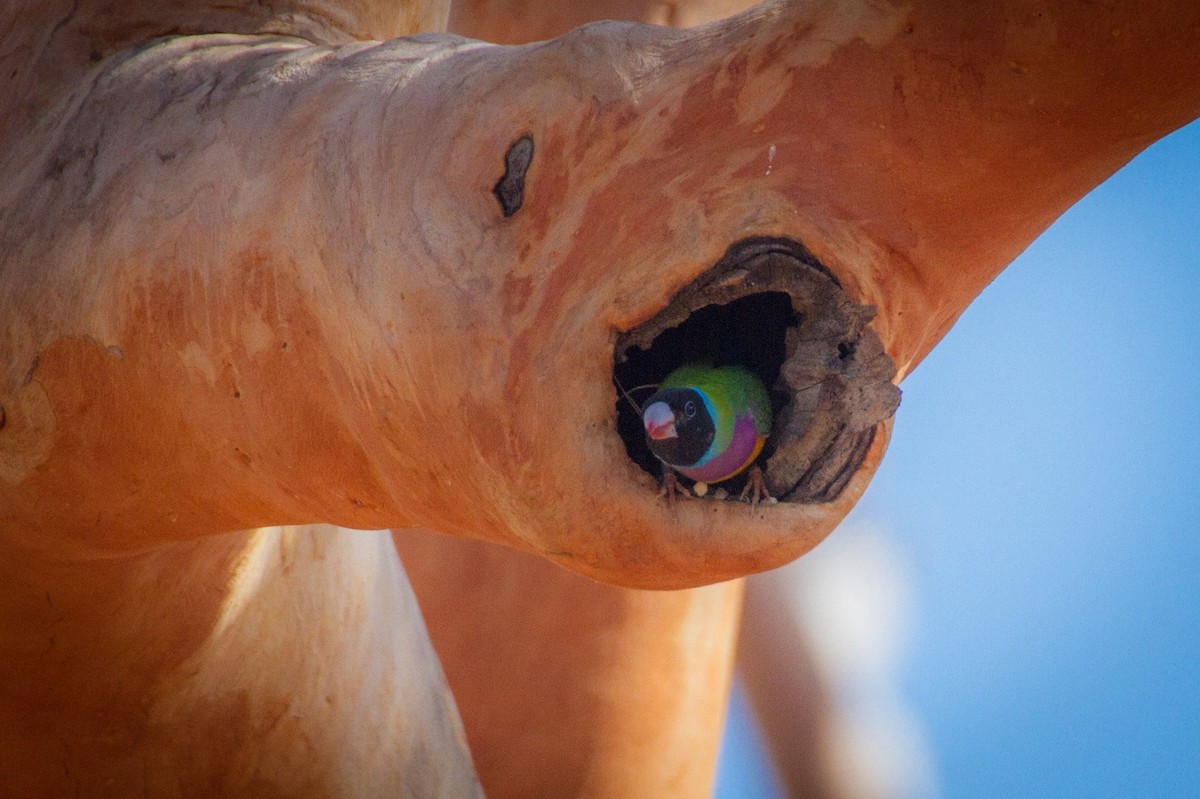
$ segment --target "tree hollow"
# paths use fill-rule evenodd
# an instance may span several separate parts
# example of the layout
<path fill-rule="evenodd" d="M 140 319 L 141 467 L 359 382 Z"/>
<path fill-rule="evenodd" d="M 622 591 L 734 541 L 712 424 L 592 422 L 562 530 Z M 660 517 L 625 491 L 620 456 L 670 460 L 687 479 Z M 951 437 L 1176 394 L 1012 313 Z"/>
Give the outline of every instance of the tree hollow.
<path fill-rule="evenodd" d="M 619 386 L 637 395 L 637 387 L 655 385 L 682 363 L 701 361 L 716 365 L 739 364 L 758 374 L 770 391 L 775 423 L 764 450 L 767 488 L 780 502 L 821 503 L 836 499 L 862 463 L 874 437 L 876 425 L 896 412 L 901 392 L 892 382 L 897 369 L 869 324 L 875 315 L 875 307 L 853 303 L 830 272 L 797 241 L 785 238 L 751 238 L 734 243 L 712 268 L 677 293 L 663 310 L 644 323 L 616 337 L 614 377 Z M 617 426 L 631 460 L 655 476 L 662 468 L 647 447 L 637 407 L 618 393 Z M 728 482 L 728 496 L 736 498 L 743 476 Z"/>

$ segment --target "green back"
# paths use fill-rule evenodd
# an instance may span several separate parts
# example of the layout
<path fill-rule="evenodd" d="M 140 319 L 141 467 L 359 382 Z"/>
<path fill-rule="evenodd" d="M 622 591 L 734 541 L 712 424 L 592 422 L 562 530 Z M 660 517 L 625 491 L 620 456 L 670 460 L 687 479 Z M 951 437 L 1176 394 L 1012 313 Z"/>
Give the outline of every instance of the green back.
<path fill-rule="evenodd" d="M 659 389 L 689 387 L 703 391 L 709 398 L 716 411 L 716 442 L 718 451 L 727 443 L 732 435 L 734 420 L 744 415 L 748 408 L 752 412 L 757 433 L 763 437 L 770 433 L 772 421 L 771 405 L 767 391 L 758 377 L 743 367 L 735 366 L 714 367 L 700 364 L 688 364 L 674 370 L 660 384 Z"/>

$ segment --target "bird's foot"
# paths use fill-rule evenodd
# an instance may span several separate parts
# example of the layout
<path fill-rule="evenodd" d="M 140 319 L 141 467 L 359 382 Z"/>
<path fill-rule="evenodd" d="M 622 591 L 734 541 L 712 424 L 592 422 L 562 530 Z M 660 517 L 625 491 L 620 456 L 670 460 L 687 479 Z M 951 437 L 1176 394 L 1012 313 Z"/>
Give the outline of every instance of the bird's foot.
<path fill-rule="evenodd" d="M 685 499 L 691 499 L 692 496 L 688 489 L 681 484 L 673 471 L 666 470 L 663 477 L 662 488 L 659 495 L 665 497 L 666 503 L 668 507 L 672 507 L 677 497 L 681 497 Z"/>
<path fill-rule="evenodd" d="M 762 469 L 756 465 L 752 467 L 748 473 L 748 479 L 739 497 L 740 501 L 749 501 L 752 506 L 757 506 L 764 501 L 772 505 L 777 501 L 770 494 L 766 486 Z"/>

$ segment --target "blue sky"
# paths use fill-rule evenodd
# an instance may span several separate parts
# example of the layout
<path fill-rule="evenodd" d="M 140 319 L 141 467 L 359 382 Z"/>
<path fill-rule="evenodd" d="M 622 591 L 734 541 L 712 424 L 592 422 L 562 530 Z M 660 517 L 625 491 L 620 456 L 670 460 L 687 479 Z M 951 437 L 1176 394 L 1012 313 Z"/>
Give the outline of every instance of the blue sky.
<path fill-rule="evenodd" d="M 1155 145 L 1065 214 L 990 286 L 906 382 L 891 447 L 871 488 L 849 520 L 886 530 L 913 574 L 915 614 L 899 687 L 924 724 L 942 798 L 1005 797 L 1200 797 L 1200 310 L 1200 125 L 1193 124 Z M 724 799 L 770 798 L 772 789 L 745 749 L 745 719 L 735 710 L 723 758 L 718 795 Z"/>

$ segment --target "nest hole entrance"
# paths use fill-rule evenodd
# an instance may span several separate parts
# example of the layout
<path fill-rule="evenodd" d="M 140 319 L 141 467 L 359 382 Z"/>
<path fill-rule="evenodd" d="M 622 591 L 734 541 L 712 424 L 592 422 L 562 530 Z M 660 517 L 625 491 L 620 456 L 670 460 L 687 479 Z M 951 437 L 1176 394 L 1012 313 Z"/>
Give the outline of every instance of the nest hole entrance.
<path fill-rule="evenodd" d="M 786 292 L 762 292 L 741 297 L 725 304 L 706 305 L 690 313 L 679 325 L 668 328 L 654 338 L 647 349 L 635 347 L 623 353 L 614 368 L 614 377 L 619 388 L 617 398 L 617 428 L 630 458 L 645 471 L 657 477 L 662 476 L 662 464 L 654 457 L 646 443 L 640 408 L 662 380 L 677 367 L 689 363 L 703 363 L 715 366 L 740 365 L 757 375 L 770 392 L 773 414 L 779 415 L 787 405 L 791 394 L 776 386 L 787 353 L 788 331 L 796 328 L 800 320 Z M 770 456 L 772 448 L 769 440 L 765 455 Z M 619 390 L 630 393 L 632 401 Z"/>
<path fill-rule="evenodd" d="M 664 468 L 646 444 L 640 408 L 656 387 L 672 370 L 689 363 L 743 366 L 758 375 L 771 394 L 774 427 L 758 463 L 765 466 L 767 487 L 778 500 L 797 502 L 827 502 L 837 497 L 863 462 L 878 422 L 892 415 L 899 402 L 899 391 L 891 382 L 896 370 L 870 325 L 875 308 L 856 304 L 844 293 L 835 277 L 797 242 L 789 239 L 756 238 L 735 243 L 718 263 L 678 293 L 658 315 L 636 328 L 618 334 L 615 346 L 613 376 L 616 387 L 616 426 L 629 458 L 648 474 L 661 478 Z M 745 474 L 721 484 L 736 498 L 745 481 Z"/>

